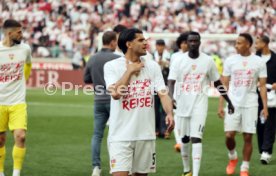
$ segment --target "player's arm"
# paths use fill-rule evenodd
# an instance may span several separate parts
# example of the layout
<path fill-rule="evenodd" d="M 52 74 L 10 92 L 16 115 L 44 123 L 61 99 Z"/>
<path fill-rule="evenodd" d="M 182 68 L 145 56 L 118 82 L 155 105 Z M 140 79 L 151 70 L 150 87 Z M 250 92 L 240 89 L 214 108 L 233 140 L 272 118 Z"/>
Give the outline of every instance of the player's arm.
<path fill-rule="evenodd" d="M 90 73 L 90 69 L 92 69 L 88 66 L 89 64 L 89 62 L 85 68 L 84 75 L 83 77 L 84 83 L 89 84 L 93 84 L 93 81 Z"/>
<path fill-rule="evenodd" d="M 175 86 L 176 81 L 178 74 L 179 76 L 178 72 L 178 68 L 179 66 L 177 62 L 176 61 L 171 63 L 173 64 L 170 67 L 170 69 L 168 79 L 169 97 L 170 96 L 173 102 L 173 108 L 176 108 L 176 101 L 174 99 L 173 94 L 174 96 Z"/>
<path fill-rule="evenodd" d="M 32 61 L 31 63 L 32 57 L 31 53 L 31 49 L 28 45 L 27 51 L 27 55 L 24 66 L 24 75 L 26 82 L 30 76 L 32 67 Z"/>
<path fill-rule="evenodd" d="M 223 86 L 222 84 L 222 86 L 224 90 L 221 92 L 219 93 L 221 93 L 221 95 L 224 93 L 227 95 L 227 89 L 228 90 L 229 88 L 230 76 L 222 76 L 221 78 Z M 223 118 L 225 114 L 224 109 L 224 98 L 225 97 L 221 96 L 220 95 L 219 102 L 218 113 L 219 117 Z M 230 101 L 232 106 L 233 106 L 231 101 Z M 230 100 L 228 96 L 226 97 L 228 97 L 229 101 Z M 217 88 L 219 90 L 220 88 L 219 89 Z"/>
<path fill-rule="evenodd" d="M 32 64 L 30 63 L 25 63 L 24 66 L 24 72 L 25 80 L 27 81 L 30 76 L 32 67 Z"/>
<path fill-rule="evenodd" d="M 108 90 L 113 99 L 117 100 L 121 98 L 128 90 L 128 87 L 130 79 L 133 74 L 139 74 L 140 71 L 144 65 L 141 61 L 141 63 L 137 63 L 129 64 L 127 60 L 127 69 L 121 78 L 115 83 L 109 86 L 108 85 Z"/>
<path fill-rule="evenodd" d="M 157 92 L 161 102 L 163 108 L 166 113 L 166 121 L 167 129 L 170 133 L 174 128 L 173 111 L 173 109 L 172 100 L 168 94 L 168 91 L 164 89 L 165 90 L 161 90 Z"/>
<path fill-rule="evenodd" d="M 175 83 L 176 81 L 171 79 L 169 80 L 168 81 L 169 95 L 173 102 L 173 106 L 176 106 L 176 103 L 173 97 L 175 88 Z"/>
<path fill-rule="evenodd" d="M 269 114 L 268 114 L 267 99 L 267 93 L 266 82 L 266 78 L 259 78 L 259 85 L 261 100 L 262 98 L 263 108 L 262 113 L 265 118 L 267 118 Z"/>
<path fill-rule="evenodd" d="M 224 104 L 223 100 L 224 99 L 225 100 L 226 100 L 228 104 L 228 108 L 229 114 L 235 113 L 234 112 L 234 107 L 230 99 L 227 94 L 228 87 L 227 89 L 228 86 L 229 87 L 229 80 L 230 80 L 228 76 L 228 79 L 226 76 L 225 78 L 228 83 L 227 83 L 228 85 L 227 87 L 223 85 L 221 81 L 222 80 L 218 80 L 214 82 L 214 85 L 218 91 L 219 91 L 221 96 L 220 97 L 220 101 L 222 105 Z M 223 99 L 221 98 L 223 97 Z"/>

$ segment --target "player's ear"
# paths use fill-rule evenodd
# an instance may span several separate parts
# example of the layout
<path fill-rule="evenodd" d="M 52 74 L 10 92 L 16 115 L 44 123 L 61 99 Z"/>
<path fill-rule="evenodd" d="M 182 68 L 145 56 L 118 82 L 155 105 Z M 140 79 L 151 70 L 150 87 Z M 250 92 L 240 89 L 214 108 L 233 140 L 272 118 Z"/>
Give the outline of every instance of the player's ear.
<path fill-rule="evenodd" d="M 127 41 L 126 44 L 127 48 L 132 48 L 132 43 L 129 41 Z"/>

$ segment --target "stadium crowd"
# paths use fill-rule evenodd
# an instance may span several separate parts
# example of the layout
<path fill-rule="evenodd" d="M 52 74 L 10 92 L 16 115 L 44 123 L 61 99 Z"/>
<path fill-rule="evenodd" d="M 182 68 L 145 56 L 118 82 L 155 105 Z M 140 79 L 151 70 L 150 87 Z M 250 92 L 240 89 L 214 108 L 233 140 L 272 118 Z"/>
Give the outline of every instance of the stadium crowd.
<path fill-rule="evenodd" d="M 35 0 L 31 1 L 17 0 L 1 1 L 0 25 L 6 19 L 13 18 L 23 23 L 24 29 L 24 38 L 32 45 L 34 57 L 51 57 L 55 58 L 66 57 L 72 58 L 73 54 L 78 48 L 79 45 L 85 45 L 90 48 L 91 54 L 97 49 L 97 37 L 99 33 L 108 29 L 112 29 L 115 25 L 120 24 L 130 27 L 136 27 L 145 31 L 158 33 L 165 32 L 175 33 L 193 30 L 202 33 L 236 33 L 249 32 L 254 36 L 258 34 L 266 34 L 270 36 L 276 36 L 276 15 L 275 6 L 268 0 L 247 0 L 231 2 L 231 0 L 156 0 L 149 1 L 145 0 L 81 0 Z M 232 47 L 226 47 L 227 43 L 224 41 L 206 44 L 204 50 L 208 53 L 212 52 L 224 56 L 234 51 Z M 275 37 L 270 37 L 275 40 L 271 42 L 272 48 L 276 48 L 276 44 Z M 169 50 L 173 48 L 170 41 L 166 42 Z M 155 49 L 151 48 L 152 52 Z"/>

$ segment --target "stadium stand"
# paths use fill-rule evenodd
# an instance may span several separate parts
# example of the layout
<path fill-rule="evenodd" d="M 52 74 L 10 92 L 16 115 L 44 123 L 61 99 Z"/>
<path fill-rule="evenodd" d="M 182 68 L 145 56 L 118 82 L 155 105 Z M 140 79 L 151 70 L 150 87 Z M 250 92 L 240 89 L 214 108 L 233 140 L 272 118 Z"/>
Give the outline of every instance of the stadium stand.
<path fill-rule="evenodd" d="M 276 12 L 269 0 L 247 0 L 231 2 L 231 0 L 176 0 L 172 1 L 168 0 L 154 0 L 150 1 L 144 0 L 81 0 L 83 1 L 75 0 L 36 0 L 28 2 L 21 0 L 1 1 L 0 12 L 0 25 L 6 18 L 14 18 L 24 23 L 24 36 L 28 43 L 32 44 L 34 57 L 71 58 L 78 45 L 88 45 L 92 53 L 96 50 L 97 42 L 97 35 L 101 32 L 107 29 L 111 29 L 118 24 L 122 24 L 128 27 L 137 27 L 148 32 L 169 32 L 173 33 L 191 30 L 198 31 L 202 33 L 235 33 L 248 32 L 254 35 L 261 34 L 265 34 L 269 36 L 276 36 Z M 225 41 L 216 45 L 211 45 L 205 50 L 215 51 L 219 48 L 225 47 Z M 271 48 L 276 48 L 275 37 L 270 37 L 275 39 L 271 43 Z"/>

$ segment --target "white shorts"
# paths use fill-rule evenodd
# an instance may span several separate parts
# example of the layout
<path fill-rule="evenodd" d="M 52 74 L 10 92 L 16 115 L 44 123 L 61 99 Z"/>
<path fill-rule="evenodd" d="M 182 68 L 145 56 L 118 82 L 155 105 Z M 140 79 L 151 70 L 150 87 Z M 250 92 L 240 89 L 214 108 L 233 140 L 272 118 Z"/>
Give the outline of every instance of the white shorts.
<path fill-rule="evenodd" d="M 185 117 L 177 116 L 177 123 L 176 127 L 178 131 L 179 136 L 182 138 L 185 136 L 189 136 L 191 137 L 198 138 L 202 139 L 203 135 L 204 127 L 205 127 L 206 119 L 207 116 L 202 113 L 203 112 L 199 113 L 192 113 L 194 114 L 190 117 Z"/>
<path fill-rule="evenodd" d="M 235 108 L 235 113 L 230 115 L 227 110 L 225 110 L 226 114 L 224 121 L 224 128 L 225 132 L 230 131 L 235 131 L 239 132 L 255 134 L 256 133 L 256 129 L 258 114 L 258 107 L 252 107 L 246 108 L 239 107 Z"/>
<path fill-rule="evenodd" d="M 149 173 L 155 173 L 156 169 L 156 159 L 155 144 L 155 140 L 142 140 L 144 141 L 140 141 L 118 142 L 109 142 L 110 169 L 111 173 L 118 172 L 126 171 L 130 174 L 135 173 L 142 173 L 140 174 Z"/>

